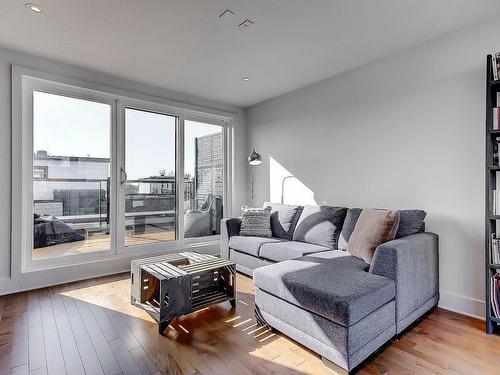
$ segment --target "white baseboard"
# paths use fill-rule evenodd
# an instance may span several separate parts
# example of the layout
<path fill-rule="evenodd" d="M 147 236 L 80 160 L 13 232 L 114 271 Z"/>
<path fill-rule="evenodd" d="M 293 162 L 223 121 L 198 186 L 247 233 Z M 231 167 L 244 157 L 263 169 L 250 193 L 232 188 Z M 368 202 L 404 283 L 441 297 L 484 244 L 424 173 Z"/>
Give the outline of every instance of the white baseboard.
<path fill-rule="evenodd" d="M 481 300 L 473 298 L 460 295 L 450 292 L 440 291 L 440 298 L 439 307 L 448 310 L 483 320 L 485 320 L 485 302 Z"/>

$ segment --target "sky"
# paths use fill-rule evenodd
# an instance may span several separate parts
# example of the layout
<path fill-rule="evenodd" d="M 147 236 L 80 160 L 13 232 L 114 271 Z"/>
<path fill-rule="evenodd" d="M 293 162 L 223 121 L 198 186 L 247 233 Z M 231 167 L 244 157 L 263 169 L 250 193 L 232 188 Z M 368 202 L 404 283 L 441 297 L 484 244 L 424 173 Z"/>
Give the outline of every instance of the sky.
<path fill-rule="evenodd" d="M 110 158 L 111 108 L 108 104 L 99 103 L 34 91 L 33 97 L 34 103 L 34 125 L 33 134 L 34 152 L 41 150 L 47 151 L 49 155 L 68 156 L 85 156 L 105 158 Z M 168 173 L 175 170 L 175 117 L 166 115 L 130 109 L 126 109 L 125 113 L 126 155 L 126 170 L 129 179 L 137 179 L 141 177 L 157 176 L 160 170 L 164 170 Z M 191 121 L 185 121 L 185 172 L 194 175 L 194 138 L 221 132 L 221 126 L 207 124 Z"/>

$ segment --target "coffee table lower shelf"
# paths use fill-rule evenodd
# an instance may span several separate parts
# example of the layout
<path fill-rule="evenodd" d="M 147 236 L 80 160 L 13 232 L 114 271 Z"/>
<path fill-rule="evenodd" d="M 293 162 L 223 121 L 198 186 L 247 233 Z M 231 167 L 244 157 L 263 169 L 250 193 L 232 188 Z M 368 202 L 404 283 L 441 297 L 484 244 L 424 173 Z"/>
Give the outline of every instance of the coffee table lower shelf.
<path fill-rule="evenodd" d="M 147 312 L 159 325 L 159 331 L 162 335 L 173 319 L 205 308 L 219 303 L 228 302 L 235 308 L 235 296 L 236 268 L 233 262 L 218 257 L 190 252 L 181 253 L 136 260 L 131 262 L 131 303 Z"/>

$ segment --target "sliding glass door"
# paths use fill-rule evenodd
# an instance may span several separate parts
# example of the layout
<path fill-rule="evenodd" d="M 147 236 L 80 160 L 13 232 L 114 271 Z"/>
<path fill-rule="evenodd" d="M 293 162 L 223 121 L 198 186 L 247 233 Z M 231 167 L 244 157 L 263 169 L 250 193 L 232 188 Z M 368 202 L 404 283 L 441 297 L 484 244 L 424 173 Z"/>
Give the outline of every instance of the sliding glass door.
<path fill-rule="evenodd" d="M 182 115 L 171 114 L 161 106 L 133 102 L 120 104 L 118 110 L 122 117 L 123 149 L 122 169 L 119 173 L 120 183 L 120 216 L 118 240 L 126 250 L 140 249 L 149 250 L 164 249 L 168 242 L 188 240 L 194 242 L 220 234 L 220 222 L 223 216 L 225 191 L 225 147 L 224 128 L 221 123 L 186 119 Z"/>
<path fill-rule="evenodd" d="M 176 239 L 176 150 L 176 133 L 177 117 L 166 114 L 131 108 L 124 108 L 125 130 L 125 168 L 122 172 L 121 181 L 123 192 L 124 216 L 124 242 L 126 247 L 148 245 L 172 241 Z"/>

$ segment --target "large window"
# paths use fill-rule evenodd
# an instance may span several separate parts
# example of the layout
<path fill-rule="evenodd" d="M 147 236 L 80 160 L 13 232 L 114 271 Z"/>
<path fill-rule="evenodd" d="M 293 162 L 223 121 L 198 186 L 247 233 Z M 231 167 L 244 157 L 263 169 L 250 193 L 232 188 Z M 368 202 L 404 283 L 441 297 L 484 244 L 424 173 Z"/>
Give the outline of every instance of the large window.
<path fill-rule="evenodd" d="M 62 83 L 20 75 L 22 91 L 19 143 L 20 152 L 19 161 L 13 161 L 14 175 L 21 168 L 18 188 L 23 192 L 17 210 L 13 209 L 13 221 L 19 216 L 19 235 L 13 234 L 14 246 L 18 242 L 23 251 L 22 266 L 25 270 L 65 265 L 101 257 L 113 257 L 132 252 L 136 254 L 175 251 L 217 240 L 227 198 L 225 191 L 228 129 L 227 118 L 220 115 L 178 108 L 152 100 L 135 99 L 133 93 L 128 97 L 94 89 Z M 13 142 L 17 139 L 13 130 Z"/>

